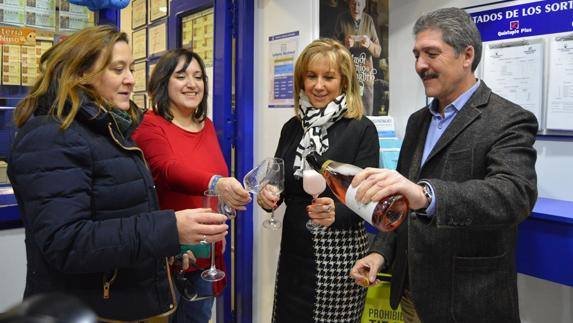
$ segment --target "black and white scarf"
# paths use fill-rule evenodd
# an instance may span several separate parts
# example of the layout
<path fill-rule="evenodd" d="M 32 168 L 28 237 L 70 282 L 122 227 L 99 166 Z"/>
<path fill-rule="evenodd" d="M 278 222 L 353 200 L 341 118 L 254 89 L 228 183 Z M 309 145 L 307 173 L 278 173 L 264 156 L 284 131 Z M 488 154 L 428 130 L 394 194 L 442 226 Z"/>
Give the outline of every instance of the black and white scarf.
<path fill-rule="evenodd" d="M 303 162 L 308 154 L 315 151 L 321 155 L 329 149 L 329 142 L 327 129 L 334 123 L 342 118 L 347 110 L 345 94 L 344 93 L 333 100 L 324 108 L 317 108 L 313 107 L 305 93 L 301 90 L 299 97 L 299 106 L 298 115 L 302 122 L 304 133 L 302 138 L 297 148 L 293 166 L 294 172 L 294 176 L 298 178 L 302 178 L 302 172 L 304 168 Z"/>

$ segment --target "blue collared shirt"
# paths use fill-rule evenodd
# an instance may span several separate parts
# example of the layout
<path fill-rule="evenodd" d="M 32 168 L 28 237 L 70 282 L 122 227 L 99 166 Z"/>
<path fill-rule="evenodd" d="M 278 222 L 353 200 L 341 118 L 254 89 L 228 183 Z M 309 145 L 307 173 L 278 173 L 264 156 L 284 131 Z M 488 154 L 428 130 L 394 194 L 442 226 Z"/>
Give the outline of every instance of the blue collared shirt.
<path fill-rule="evenodd" d="M 473 86 L 461 95 L 444 109 L 444 117 L 439 112 L 438 103 L 435 99 L 430 103 L 428 107 L 432 117 L 425 143 L 421 164 L 423 166 L 434 147 L 440 138 L 449 126 L 457 114 L 464 106 L 480 85 L 481 81 L 479 79 Z M 432 199 L 430 204 L 426 210 L 426 214 L 429 216 L 433 216 L 435 212 L 436 202 L 434 190 L 431 184 L 429 186 L 431 191 Z"/>

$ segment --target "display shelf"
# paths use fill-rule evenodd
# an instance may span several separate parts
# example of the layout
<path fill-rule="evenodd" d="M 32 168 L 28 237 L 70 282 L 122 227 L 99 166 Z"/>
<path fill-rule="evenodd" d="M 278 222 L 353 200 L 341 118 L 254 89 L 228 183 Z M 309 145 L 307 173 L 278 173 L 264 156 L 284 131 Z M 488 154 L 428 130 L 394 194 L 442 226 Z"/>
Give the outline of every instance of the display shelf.
<path fill-rule="evenodd" d="M 573 286 L 573 238 L 573 202 L 546 198 L 539 198 L 530 217 L 519 225 L 516 260 L 518 272 L 564 285 Z"/>
<path fill-rule="evenodd" d="M 15 196 L 14 197 L 13 191 L 11 185 L 0 185 L 0 230 L 10 229 L 20 227 L 22 226 L 22 221 L 21 221 Z"/>
<path fill-rule="evenodd" d="M 544 220 L 551 221 L 567 223 L 573 225 L 573 202 L 555 199 L 543 198 L 539 198 L 533 210 L 531 217 Z"/>

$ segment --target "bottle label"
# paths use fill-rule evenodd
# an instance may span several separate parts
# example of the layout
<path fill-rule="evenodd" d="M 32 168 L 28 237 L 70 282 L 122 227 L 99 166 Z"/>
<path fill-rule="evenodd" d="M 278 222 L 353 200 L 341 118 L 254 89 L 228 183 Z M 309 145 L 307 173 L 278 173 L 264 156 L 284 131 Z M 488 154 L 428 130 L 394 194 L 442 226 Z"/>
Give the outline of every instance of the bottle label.
<path fill-rule="evenodd" d="M 373 224 L 372 218 L 373 214 L 378 202 L 370 202 L 365 204 L 358 202 L 355 198 L 356 192 L 359 186 L 355 188 L 349 185 L 346 192 L 345 198 L 346 206 L 357 214 L 366 221 L 371 224 Z"/>

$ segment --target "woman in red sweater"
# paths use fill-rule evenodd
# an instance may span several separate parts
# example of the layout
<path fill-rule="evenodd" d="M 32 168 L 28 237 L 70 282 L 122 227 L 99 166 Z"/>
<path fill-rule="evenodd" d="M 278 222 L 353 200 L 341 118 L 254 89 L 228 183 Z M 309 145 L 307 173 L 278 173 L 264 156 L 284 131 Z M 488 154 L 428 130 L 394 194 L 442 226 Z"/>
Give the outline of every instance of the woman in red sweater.
<path fill-rule="evenodd" d="M 244 205 L 250 202 L 250 195 L 234 177 L 228 177 L 228 169 L 222 154 L 212 121 L 206 117 L 207 109 L 208 84 L 203 60 L 195 53 L 185 49 L 175 49 L 164 54 L 158 62 L 149 80 L 148 90 L 152 103 L 152 110 L 146 113 L 142 122 L 133 137 L 144 153 L 154 178 L 161 208 L 177 210 L 202 207 L 202 198 L 204 190 L 213 189 L 230 206 L 238 210 L 245 210 Z M 172 318 L 171 322 L 191 322 L 204 323 L 209 321 L 214 298 L 209 298 L 190 302 L 181 299 L 176 313 Z M 196 290 L 202 291 L 206 290 L 215 295 L 219 294 L 225 283 L 217 282 L 212 285 L 193 274 Z M 216 260 L 218 268 L 223 268 L 224 264 L 222 256 L 225 247 L 220 242 L 216 248 L 217 255 Z M 198 259 L 197 264 L 204 269 L 209 266 L 209 259 Z"/>

